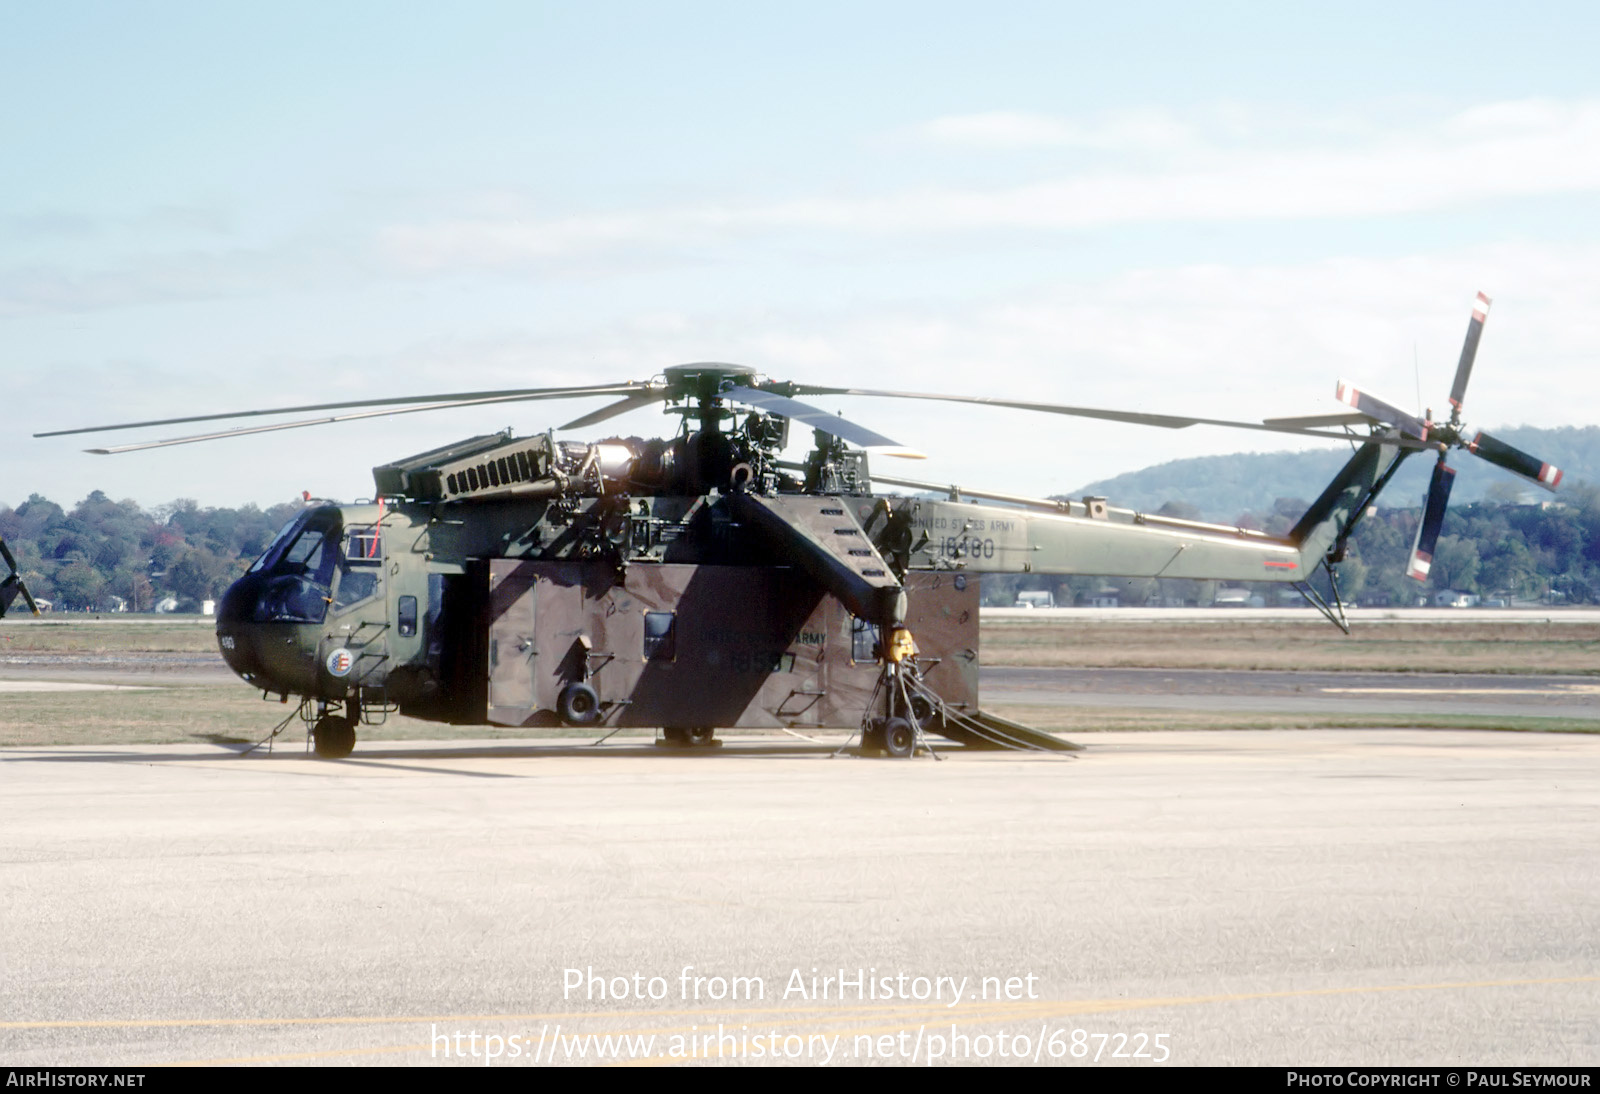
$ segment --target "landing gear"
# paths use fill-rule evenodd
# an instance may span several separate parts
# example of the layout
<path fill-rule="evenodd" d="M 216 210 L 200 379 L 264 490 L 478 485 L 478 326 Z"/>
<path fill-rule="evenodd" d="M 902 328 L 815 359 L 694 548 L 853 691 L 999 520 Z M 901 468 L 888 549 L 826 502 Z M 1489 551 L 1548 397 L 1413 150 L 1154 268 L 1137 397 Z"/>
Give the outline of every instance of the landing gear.
<path fill-rule="evenodd" d="M 350 755 L 356 742 L 355 722 L 347 716 L 325 714 L 315 722 L 313 729 L 314 748 L 317 756 L 323 759 L 341 759 Z"/>
<path fill-rule="evenodd" d="M 938 697 L 923 686 L 915 660 L 916 647 L 905 627 L 896 627 L 886 652 L 883 671 L 868 707 L 882 710 L 883 714 L 864 718 L 860 730 L 860 754 L 864 756 L 886 755 L 892 758 L 903 759 L 914 757 L 919 747 L 935 758 L 940 759 L 926 741 L 924 730 L 940 716 Z"/>
<path fill-rule="evenodd" d="M 710 747 L 714 742 L 714 729 L 710 727 L 699 727 L 688 730 L 688 742 L 691 746 L 700 747 Z"/>
<path fill-rule="evenodd" d="M 600 704 L 598 695 L 594 687 L 587 683 L 575 681 L 567 685 L 559 694 L 557 704 L 557 712 L 564 722 L 570 725 L 588 725 L 598 720 L 600 716 Z"/>
<path fill-rule="evenodd" d="M 881 730 L 883 750 L 892 758 L 910 758 L 916 747 L 916 730 L 910 722 L 903 718 L 896 717 L 888 720 Z"/>

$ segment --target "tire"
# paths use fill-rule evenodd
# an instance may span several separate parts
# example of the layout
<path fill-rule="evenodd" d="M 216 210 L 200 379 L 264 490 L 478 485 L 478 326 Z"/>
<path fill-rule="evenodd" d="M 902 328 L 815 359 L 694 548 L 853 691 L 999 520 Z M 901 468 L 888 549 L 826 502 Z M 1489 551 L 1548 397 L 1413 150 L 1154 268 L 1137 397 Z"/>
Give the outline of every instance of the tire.
<path fill-rule="evenodd" d="M 715 730 L 710 727 L 698 727 L 687 730 L 688 743 L 692 746 L 699 747 L 709 747 L 714 741 Z"/>
<path fill-rule="evenodd" d="M 908 758 L 914 753 L 916 741 L 916 732 L 911 723 L 904 718 L 890 718 L 882 730 L 883 747 L 889 756 L 895 758 Z"/>
<path fill-rule="evenodd" d="M 686 747 L 690 743 L 688 730 L 678 727 L 668 727 L 663 729 L 663 743 L 672 747 Z"/>
<path fill-rule="evenodd" d="M 571 682 L 563 689 L 558 698 L 557 711 L 562 720 L 570 725 L 588 725 L 598 721 L 600 714 L 600 704 L 597 692 L 591 685 L 583 682 Z"/>
<path fill-rule="evenodd" d="M 319 758 L 332 760 L 345 758 L 352 753 L 356 740 L 355 725 L 346 717 L 324 716 L 317 721 L 313 728 L 314 751 Z"/>

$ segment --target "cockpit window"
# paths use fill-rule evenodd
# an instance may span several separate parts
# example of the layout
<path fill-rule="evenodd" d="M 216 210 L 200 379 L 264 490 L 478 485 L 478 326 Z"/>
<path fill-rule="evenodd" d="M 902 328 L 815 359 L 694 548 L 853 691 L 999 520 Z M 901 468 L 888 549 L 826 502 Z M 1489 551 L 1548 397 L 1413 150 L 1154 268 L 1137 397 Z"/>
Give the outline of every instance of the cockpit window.
<path fill-rule="evenodd" d="M 250 567 L 250 572 L 258 572 L 274 561 L 282 549 L 305 522 L 306 516 L 303 512 L 289 521 L 277 534 L 261 555 Z"/>
<path fill-rule="evenodd" d="M 371 563 L 364 563 L 359 560 L 348 561 L 340 567 L 340 575 L 333 608 L 338 611 L 371 597 L 379 591 L 380 581 L 380 567 Z"/>
<path fill-rule="evenodd" d="M 321 623 L 331 602 L 334 577 L 340 563 L 339 543 L 343 531 L 337 510 L 325 509 L 301 516 L 284 531 L 253 568 L 266 570 L 269 578 L 256 605 L 254 617 L 259 622 Z"/>
<path fill-rule="evenodd" d="M 285 556 L 285 563 L 302 566 L 307 570 L 315 570 L 320 566 L 323 557 L 324 537 L 322 531 L 315 529 L 309 529 L 296 540 Z"/>
<path fill-rule="evenodd" d="M 372 597 L 379 592 L 381 582 L 382 544 L 378 525 L 359 525 L 345 529 L 344 556 L 339 566 L 339 580 L 333 603 L 336 612 Z"/>
<path fill-rule="evenodd" d="M 348 560 L 378 560 L 381 556 L 381 543 L 378 525 L 373 525 L 351 527 L 347 532 L 345 547 L 345 555 Z"/>

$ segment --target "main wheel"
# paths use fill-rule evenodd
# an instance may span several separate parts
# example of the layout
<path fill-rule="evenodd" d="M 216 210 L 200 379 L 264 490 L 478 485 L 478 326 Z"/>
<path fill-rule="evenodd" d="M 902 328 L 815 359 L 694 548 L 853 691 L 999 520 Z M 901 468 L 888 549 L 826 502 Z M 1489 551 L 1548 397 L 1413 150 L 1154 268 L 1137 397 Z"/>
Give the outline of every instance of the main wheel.
<path fill-rule="evenodd" d="M 915 731 L 910 722 L 902 718 L 890 718 L 882 730 L 884 749 L 891 758 L 906 758 L 912 755 L 915 747 L 916 737 Z"/>
<path fill-rule="evenodd" d="M 557 704 L 557 711 L 562 720 L 571 725 L 590 725 L 599 718 L 599 699 L 596 690 L 589 684 L 575 681 L 567 685 L 560 693 Z"/>
<path fill-rule="evenodd" d="M 323 759 L 341 759 L 352 753 L 356 740 L 355 724 L 346 717 L 325 715 L 316 722 L 313 728 L 314 749 L 317 756 Z"/>
<path fill-rule="evenodd" d="M 665 727 L 663 731 L 663 744 L 674 747 L 685 747 L 690 743 L 688 730 L 680 727 Z"/>
<path fill-rule="evenodd" d="M 710 746 L 714 741 L 714 729 L 710 727 L 698 727 L 687 730 L 688 742 L 691 746 L 703 747 Z"/>

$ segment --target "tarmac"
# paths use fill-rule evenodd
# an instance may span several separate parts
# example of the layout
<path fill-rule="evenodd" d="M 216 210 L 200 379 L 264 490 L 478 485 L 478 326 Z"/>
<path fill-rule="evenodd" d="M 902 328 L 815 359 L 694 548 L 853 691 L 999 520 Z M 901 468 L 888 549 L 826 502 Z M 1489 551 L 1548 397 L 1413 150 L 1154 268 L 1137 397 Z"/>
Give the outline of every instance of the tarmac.
<path fill-rule="evenodd" d="M 686 753 L 638 745 L 454 741 L 361 745 L 348 761 L 318 762 L 292 746 L 242 757 L 224 747 L 20 748 L 0 751 L 0 1063 L 141 1067 L 191 1062 L 517 1065 L 559 1063 L 923 1064 L 1592 1065 L 1600 1062 L 1600 737 L 1566 734 L 1395 730 L 1096 733 L 1071 757 L 942 751 L 943 760 L 863 760 L 791 738 L 732 739 L 719 749 Z"/>

